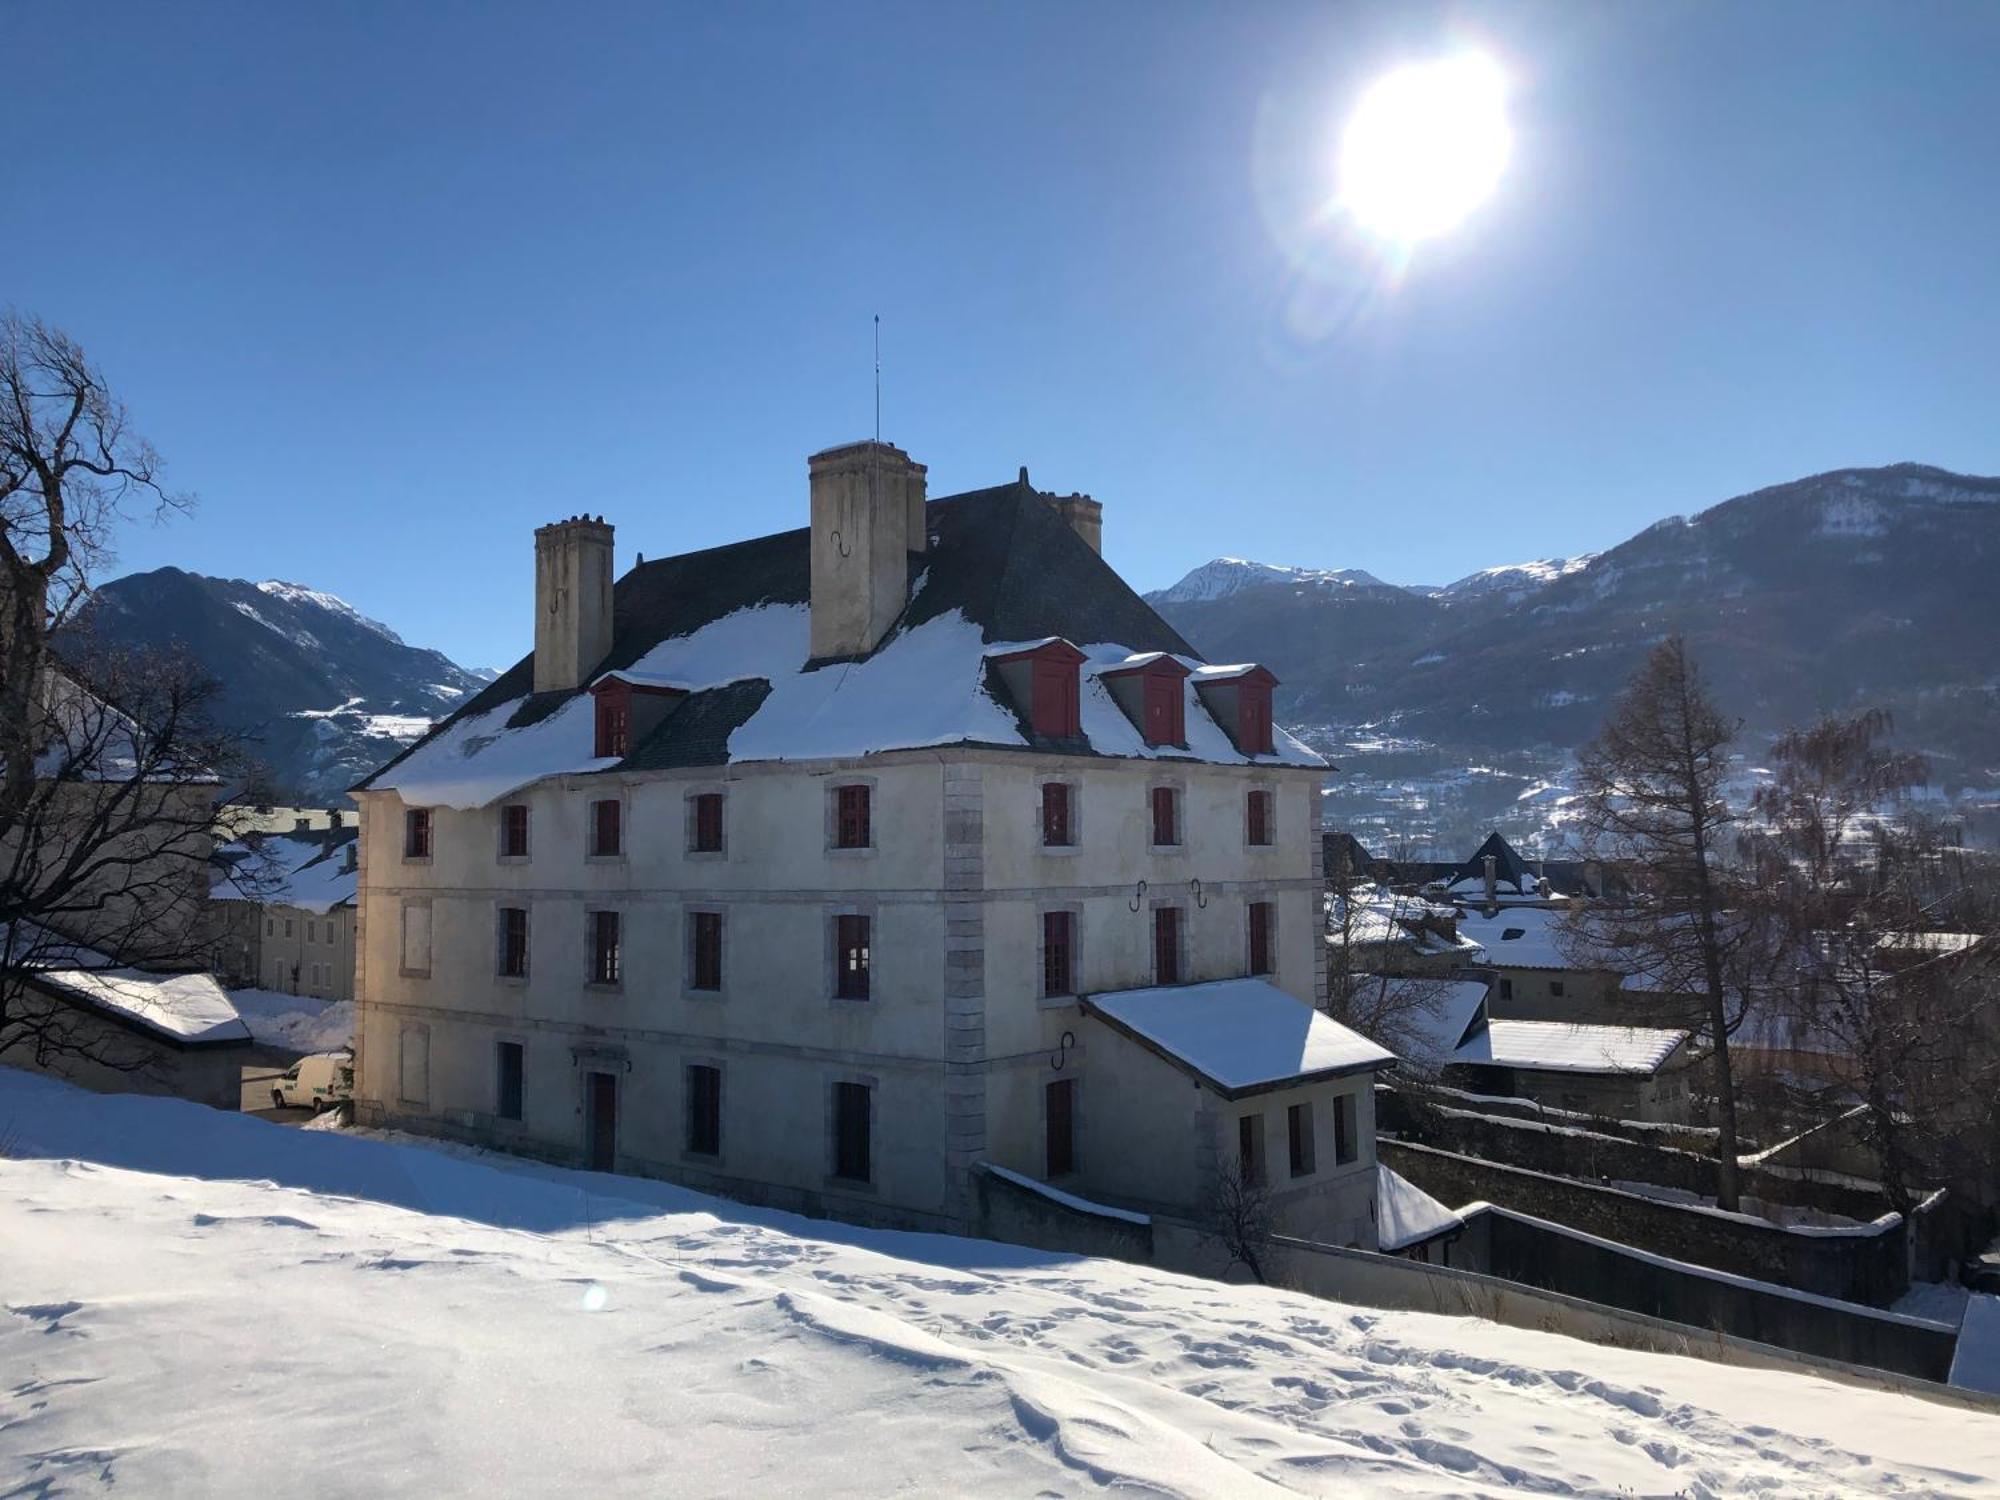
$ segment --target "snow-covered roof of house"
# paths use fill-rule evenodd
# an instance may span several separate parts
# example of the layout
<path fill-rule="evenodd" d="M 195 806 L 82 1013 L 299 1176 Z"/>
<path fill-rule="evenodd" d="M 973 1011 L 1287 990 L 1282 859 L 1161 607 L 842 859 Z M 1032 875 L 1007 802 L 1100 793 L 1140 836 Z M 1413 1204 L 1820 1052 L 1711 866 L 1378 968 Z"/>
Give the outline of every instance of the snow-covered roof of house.
<path fill-rule="evenodd" d="M 1476 1022 L 1490 990 L 1487 980 L 1363 975 L 1358 982 L 1394 986 L 1397 1000 L 1409 1002 L 1398 1007 L 1409 1039 L 1401 1043 L 1408 1061 L 1433 1069 L 1449 1062 Z"/>
<path fill-rule="evenodd" d="M 1961 953 L 1976 947 L 1983 939 L 1983 935 L 1977 933 L 1938 931 L 1887 932 L 1877 940 L 1876 949 L 1886 955 L 1907 955 L 1932 957 Z"/>
<path fill-rule="evenodd" d="M 126 968 L 104 969 L 33 969 L 30 977 L 36 986 L 187 1047 L 249 1042 L 252 1033 L 219 983 L 207 973 L 157 974 Z"/>
<path fill-rule="evenodd" d="M 1476 961 L 1481 949 L 1478 942 L 1460 933 L 1451 938 L 1423 924 L 1426 919 L 1458 920 L 1457 908 L 1429 902 L 1419 897 L 1398 894 L 1378 886 L 1364 886 L 1327 894 L 1323 902 L 1328 928 L 1325 941 L 1336 948 L 1344 943 L 1356 947 L 1391 944 L 1425 956 L 1453 953 L 1466 962 Z"/>
<path fill-rule="evenodd" d="M 1523 858 L 1499 832 L 1493 831 L 1468 860 L 1460 866 L 1447 883 L 1447 889 L 1457 894 L 1483 894 L 1485 887 L 1485 858 L 1492 857 L 1495 863 L 1495 890 L 1500 895 L 1534 896 L 1540 893 L 1540 881 Z"/>
<path fill-rule="evenodd" d="M 409 803 L 481 807 L 531 782 L 559 774 L 852 757 L 890 750 L 955 745 L 1050 748 L 1064 753 L 1318 767 L 1322 759 L 1281 729 L 1274 730 L 1274 754 L 1246 756 L 1208 712 L 1191 676 L 1183 682 L 1187 749 L 1147 746 L 1099 674 L 1165 656 L 1194 672 L 1204 661 L 1024 479 L 1016 483 L 932 501 L 926 507 L 927 543 L 902 616 L 871 655 L 824 664 L 810 660 L 810 534 L 804 528 L 637 565 L 615 584 L 613 645 L 589 679 L 612 673 L 686 692 L 622 761 L 594 756 L 594 712 L 588 691 L 534 694 L 532 656 L 520 661 L 362 786 L 397 791 Z M 1046 743 L 1003 687 L 991 658 L 1055 637 L 1081 649 L 1081 737 Z"/>
<path fill-rule="evenodd" d="M 1083 1008 L 1229 1098 L 1297 1082 L 1393 1065 L 1394 1054 L 1259 977 L 1244 977 L 1193 984 L 1101 992 L 1082 997 Z"/>
<path fill-rule="evenodd" d="M 1385 1165 L 1378 1163 L 1376 1196 L 1378 1247 L 1383 1252 L 1400 1251 L 1462 1228 L 1464 1221 L 1459 1215 Z"/>
<path fill-rule="evenodd" d="M 1496 967 L 1565 970 L 1590 967 L 1573 961 L 1564 954 L 1560 940 L 1566 919 L 1564 910 L 1538 907 L 1504 907 L 1491 915 L 1472 908 L 1460 912 L 1458 933 L 1485 948 L 1486 962 Z"/>
<path fill-rule="evenodd" d="M 262 835 L 219 848 L 211 882 L 212 900 L 289 906 L 320 914 L 355 903 L 359 873 L 355 861 L 359 830 L 345 828 Z"/>
<path fill-rule="evenodd" d="M 1501 1066 L 1537 1071 L 1646 1075 L 1654 1074 L 1690 1035 L 1683 1030 L 1541 1021 L 1493 1020 L 1461 1044 L 1450 1059 L 1453 1063 Z"/>

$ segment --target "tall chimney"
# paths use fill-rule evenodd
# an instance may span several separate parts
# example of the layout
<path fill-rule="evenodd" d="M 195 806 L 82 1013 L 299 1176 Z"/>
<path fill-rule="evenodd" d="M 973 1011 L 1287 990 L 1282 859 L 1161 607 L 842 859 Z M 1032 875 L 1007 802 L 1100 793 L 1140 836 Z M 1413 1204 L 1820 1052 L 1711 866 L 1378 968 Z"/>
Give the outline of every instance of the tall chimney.
<path fill-rule="evenodd" d="M 536 529 L 536 611 L 532 690 L 539 692 L 574 690 L 585 682 L 611 649 L 613 626 L 612 573 L 614 528 L 598 517 L 577 516 Z"/>
<path fill-rule="evenodd" d="M 1066 497 L 1052 497 L 1052 503 L 1059 514 L 1093 550 L 1101 555 L 1102 504 L 1087 496 L 1074 493 Z"/>
<path fill-rule="evenodd" d="M 1497 904 L 1497 856 L 1487 854 L 1483 859 L 1483 876 L 1485 903 L 1489 908 Z"/>
<path fill-rule="evenodd" d="M 926 551 L 924 512 L 926 468 L 890 444 L 868 441 L 825 450 L 809 457 L 811 602 L 810 652 L 813 658 L 854 657 L 872 652 L 907 603 L 910 553 Z"/>

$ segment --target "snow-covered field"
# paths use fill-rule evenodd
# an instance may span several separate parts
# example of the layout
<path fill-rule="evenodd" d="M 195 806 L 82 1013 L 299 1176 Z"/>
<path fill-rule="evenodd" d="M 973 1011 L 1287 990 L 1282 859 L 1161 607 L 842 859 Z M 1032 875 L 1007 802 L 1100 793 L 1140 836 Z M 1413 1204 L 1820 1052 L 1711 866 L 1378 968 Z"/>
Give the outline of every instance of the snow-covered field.
<path fill-rule="evenodd" d="M 1474 1321 L 1366 1309 L 968 1240 L 853 1229 L 739 1206 L 657 1183 L 551 1169 L 338 1131 L 297 1131 L 175 1102 L 99 1097 L 0 1067 L 0 1350 L 0 1494 L 264 1495 L 459 1494 L 1037 1494 L 1093 1491 L 1178 1494 L 2000 1495 L 2000 1418 L 1810 1379 L 1613 1350 Z"/>

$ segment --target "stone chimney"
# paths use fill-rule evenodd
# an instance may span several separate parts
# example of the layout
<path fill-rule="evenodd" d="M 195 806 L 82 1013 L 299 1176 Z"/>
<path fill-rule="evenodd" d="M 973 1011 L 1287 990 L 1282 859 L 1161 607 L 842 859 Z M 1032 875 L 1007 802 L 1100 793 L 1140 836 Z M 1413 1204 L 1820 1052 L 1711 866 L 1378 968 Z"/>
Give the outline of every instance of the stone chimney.
<path fill-rule="evenodd" d="M 533 668 L 534 692 L 569 691 L 583 685 L 611 649 L 613 628 L 613 527 L 600 517 L 577 516 L 536 529 L 536 611 Z"/>
<path fill-rule="evenodd" d="M 1093 550 L 1101 555 L 1102 504 L 1087 496 L 1074 493 L 1066 497 L 1051 497 L 1051 502 L 1059 514 Z"/>
<path fill-rule="evenodd" d="M 1485 855 L 1483 859 L 1483 878 L 1485 903 L 1489 908 L 1497 905 L 1497 857 L 1492 855 Z"/>
<path fill-rule="evenodd" d="M 876 647 L 907 603 L 911 554 L 928 550 L 924 513 L 926 468 L 892 445 L 867 440 L 822 451 L 809 459 L 811 592 L 810 653 L 816 659 L 863 656 Z"/>

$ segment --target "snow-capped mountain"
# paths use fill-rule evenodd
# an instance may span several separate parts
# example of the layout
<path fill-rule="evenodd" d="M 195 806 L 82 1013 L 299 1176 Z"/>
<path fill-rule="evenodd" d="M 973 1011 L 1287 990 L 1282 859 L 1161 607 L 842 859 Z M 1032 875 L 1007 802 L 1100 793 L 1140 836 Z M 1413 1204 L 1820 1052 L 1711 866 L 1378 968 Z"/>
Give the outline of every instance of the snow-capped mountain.
<path fill-rule="evenodd" d="M 1390 589 L 1395 587 L 1360 569 L 1318 569 L 1269 564 L 1225 556 L 1197 567 L 1172 586 L 1148 596 L 1155 603 L 1205 602 L 1226 598 L 1248 589 L 1279 587 L 1301 590 L 1335 591 L 1357 589 Z"/>
<path fill-rule="evenodd" d="M 253 733 L 278 795 L 328 801 L 404 747 L 489 679 L 459 667 L 437 651 L 409 646 L 395 631 L 332 594 L 290 581 L 222 579 L 165 568 L 115 579 L 98 590 L 77 628 L 115 647 L 183 647 L 222 687 L 217 712 L 227 726 Z"/>
<path fill-rule="evenodd" d="M 1672 630 L 1689 637 L 1724 708 L 1745 720 L 1744 749 L 1753 755 L 1769 732 L 1827 709 L 1889 708 L 1904 742 L 1929 752 L 1941 780 L 2000 785 L 2000 590 L 2000 481 L 1902 463 L 1885 468 L 1839 470 L 1744 495 L 1691 515 L 1667 518 L 1603 553 L 1493 568 L 1431 593 L 1385 589 L 1328 590 L 1270 586 L 1303 569 L 1273 570 L 1266 584 L 1254 564 L 1235 564 L 1236 589 L 1196 593 L 1183 584 L 1148 597 L 1176 627 L 1214 660 L 1263 659 L 1282 679 L 1280 711 L 1291 725 L 1322 726 L 1338 760 L 1347 730 L 1372 725 L 1375 738 L 1439 749 L 1460 766 L 1498 752 L 1540 747 L 1563 753 L 1589 739 L 1645 650 Z"/>

